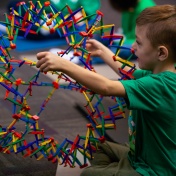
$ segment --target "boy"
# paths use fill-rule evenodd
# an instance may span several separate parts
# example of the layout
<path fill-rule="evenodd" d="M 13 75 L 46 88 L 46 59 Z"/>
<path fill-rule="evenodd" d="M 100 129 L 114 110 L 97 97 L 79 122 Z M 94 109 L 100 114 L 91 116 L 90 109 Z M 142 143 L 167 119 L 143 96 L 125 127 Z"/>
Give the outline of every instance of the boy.
<path fill-rule="evenodd" d="M 129 147 L 118 144 L 107 142 L 99 146 L 100 150 L 96 153 L 90 167 L 86 168 L 80 176 L 117 176 L 121 175 L 126 176 L 137 176 L 141 175 L 148 176 L 174 176 L 176 172 L 176 71 L 175 67 L 176 59 L 176 6 L 172 5 L 162 5 L 148 8 L 143 11 L 139 16 L 136 22 L 136 40 L 133 46 L 135 53 L 138 58 L 139 66 L 142 70 L 137 70 L 134 72 L 135 80 L 113 81 L 106 78 L 96 73 L 87 70 L 64 59 L 47 52 L 42 52 L 37 54 L 38 62 L 36 66 L 42 71 L 61 71 L 97 93 L 106 96 L 117 96 L 125 98 L 129 109 L 133 110 L 129 120 Z M 118 68 L 122 66 L 119 61 L 115 62 L 111 59 L 107 59 L 112 57 L 113 53 L 100 43 L 94 40 L 87 41 L 87 49 L 94 55 L 101 56 L 104 61 L 118 73 Z"/>

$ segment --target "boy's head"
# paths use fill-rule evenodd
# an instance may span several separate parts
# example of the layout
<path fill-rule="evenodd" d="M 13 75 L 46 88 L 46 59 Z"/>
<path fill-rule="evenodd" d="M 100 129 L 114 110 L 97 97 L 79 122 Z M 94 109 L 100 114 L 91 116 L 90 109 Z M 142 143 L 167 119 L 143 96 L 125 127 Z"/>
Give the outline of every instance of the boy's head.
<path fill-rule="evenodd" d="M 109 0 L 109 1 L 111 5 L 115 10 L 122 11 L 128 11 L 132 8 L 135 8 L 137 5 L 139 0 Z"/>
<path fill-rule="evenodd" d="M 146 32 L 146 36 L 149 40 L 151 44 L 153 47 L 157 47 L 161 45 L 165 46 L 168 50 L 169 54 L 169 56 L 175 59 L 176 61 L 176 6 L 174 5 L 160 5 L 152 7 L 144 9 L 139 16 L 136 21 L 136 25 L 140 27 L 140 26 L 144 26 L 147 28 Z"/>

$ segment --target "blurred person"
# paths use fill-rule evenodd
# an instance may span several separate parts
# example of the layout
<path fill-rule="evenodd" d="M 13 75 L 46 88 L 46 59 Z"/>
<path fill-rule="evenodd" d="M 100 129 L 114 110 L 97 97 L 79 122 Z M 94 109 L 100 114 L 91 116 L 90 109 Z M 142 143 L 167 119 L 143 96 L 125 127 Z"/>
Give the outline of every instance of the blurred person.
<path fill-rule="evenodd" d="M 135 40 L 135 23 L 136 19 L 141 12 L 143 10 L 148 7 L 154 6 L 156 5 L 154 1 L 152 0 L 109 0 L 111 7 L 121 14 L 121 25 L 119 29 L 118 29 L 116 33 L 123 34 L 124 36 L 124 41 L 123 46 L 129 48 L 131 48 L 132 44 Z M 121 49 L 119 56 L 123 58 L 123 59 L 127 59 L 131 54 L 130 50 Z M 118 46 L 118 42 L 115 41 L 114 44 L 115 45 L 117 44 Z M 111 49 L 114 51 L 114 48 Z"/>

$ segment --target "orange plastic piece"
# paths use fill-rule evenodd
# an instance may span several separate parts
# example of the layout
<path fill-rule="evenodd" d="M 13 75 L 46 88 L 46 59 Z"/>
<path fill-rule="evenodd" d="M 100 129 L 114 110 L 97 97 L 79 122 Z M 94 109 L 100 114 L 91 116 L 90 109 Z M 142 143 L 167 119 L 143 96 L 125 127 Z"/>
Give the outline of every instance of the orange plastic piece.
<path fill-rule="evenodd" d="M 87 37 L 89 35 L 85 32 L 83 31 L 78 33 L 80 34 L 80 35 L 84 37 Z"/>
<path fill-rule="evenodd" d="M 96 11 L 98 15 L 104 16 L 104 14 L 100 11 L 98 10 Z"/>
<path fill-rule="evenodd" d="M 54 88 L 58 89 L 59 88 L 59 84 L 56 82 L 54 82 L 52 83 Z"/>
<path fill-rule="evenodd" d="M 50 26 L 52 23 L 52 21 L 49 21 L 45 23 L 47 24 L 45 25 Z"/>
<path fill-rule="evenodd" d="M 39 120 L 39 116 L 35 115 L 34 116 L 33 114 L 32 119 L 36 121 Z"/>
<path fill-rule="evenodd" d="M 12 43 L 11 42 L 10 47 L 11 49 L 15 49 L 16 48 L 16 44 Z"/>
<path fill-rule="evenodd" d="M 15 84 L 18 86 L 22 83 L 22 79 L 20 78 L 16 80 Z"/>
<path fill-rule="evenodd" d="M 55 33 L 55 29 L 53 28 L 50 29 L 50 34 L 51 34 Z"/>
<path fill-rule="evenodd" d="M 10 41 L 11 41 L 15 38 L 12 36 L 10 36 L 8 37 Z"/>
<path fill-rule="evenodd" d="M 99 138 L 98 138 L 101 143 L 104 143 L 105 141 L 105 137 L 103 136 Z"/>
<path fill-rule="evenodd" d="M 50 1 L 46 1 L 44 4 L 45 8 L 46 7 L 50 5 Z"/>
<path fill-rule="evenodd" d="M 21 115 L 19 114 L 13 114 L 12 117 L 17 120 L 21 118 Z"/>

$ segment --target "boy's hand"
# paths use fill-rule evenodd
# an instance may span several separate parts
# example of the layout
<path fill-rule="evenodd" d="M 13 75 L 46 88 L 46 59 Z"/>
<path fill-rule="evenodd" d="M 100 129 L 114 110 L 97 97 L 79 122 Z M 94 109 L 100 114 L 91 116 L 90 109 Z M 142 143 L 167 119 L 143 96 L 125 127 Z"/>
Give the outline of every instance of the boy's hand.
<path fill-rule="evenodd" d="M 89 50 L 87 51 L 91 53 L 91 56 L 96 56 L 101 57 L 103 55 L 104 49 L 105 48 L 107 47 L 105 46 L 101 43 L 98 41 L 94 39 L 90 39 L 86 41 L 86 49 Z"/>
<path fill-rule="evenodd" d="M 37 65 L 36 63 L 36 67 L 40 69 L 41 72 L 53 71 L 57 71 L 55 70 L 59 71 L 61 67 L 61 65 L 63 58 L 60 57 L 49 52 L 41 52 L 36 55 L 38 60 Z"/>

